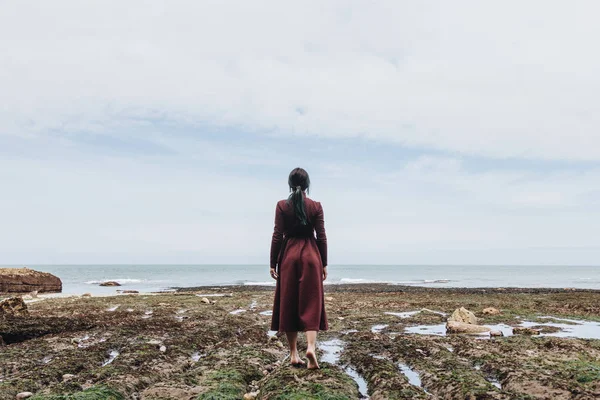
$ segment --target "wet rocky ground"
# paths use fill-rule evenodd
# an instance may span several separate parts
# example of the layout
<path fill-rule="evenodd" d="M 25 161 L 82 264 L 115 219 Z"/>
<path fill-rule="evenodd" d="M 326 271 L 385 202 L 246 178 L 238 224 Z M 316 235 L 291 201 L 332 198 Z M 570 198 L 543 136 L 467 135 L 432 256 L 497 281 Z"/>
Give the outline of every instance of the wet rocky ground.
<path fill-rule="evenodd" d="M 35 299 L 28 303 L 29 315 L 0 318 L 0 399 L 13 399 L 20 392 L 34 392 L 32 399 L 236 399 L 248 398 L 267 399 L 518 399 L 600 399 L 600 291 L 528 289 L 439 289 L 377 285 L 326 286 L 326 301 L 330 330 L 319 335 L 318 352 L 321 370 L 313 371 L 289 366 L 286 339 L 269 330 L 273 291 L 272 287 L 195 288 L 167 294 Z M 505 337 L 446 335 L 444 325 L 449 315 L 459 306 L 473 311 L 483 324 L 503 332 Z M 512 335 L 512 327 L 529 326 L 542 334 L 534 336 Z M 499 315 L 486 315 L 482 312 L 487 306 L 501 310 Z M 306 349 L 301 336 L 300 349 Z"/>

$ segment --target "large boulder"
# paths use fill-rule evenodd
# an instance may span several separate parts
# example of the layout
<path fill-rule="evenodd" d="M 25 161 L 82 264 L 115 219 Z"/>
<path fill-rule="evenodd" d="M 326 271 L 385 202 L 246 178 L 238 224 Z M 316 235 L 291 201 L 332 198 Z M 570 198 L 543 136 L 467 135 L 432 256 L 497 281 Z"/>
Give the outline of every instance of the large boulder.
<path fill-rule="evenodd" d="M 489 327 L 472 324 L 462 322 L 452 321 L 448 321 L 446 325 L 446 332 L 449 334 L 482 334 L 490 332 L 491 330 Z"/>
<path fill-rule="evenodd" d="M 39 293 L 46 292 L 62 292 L 62 281 L 57 277 L 49 273 L 37 271 L 27 268 L 0 268 L 0 293 L 7 293 L 11 292 L 16 293 L 27 293 L 35 291 Z"/>
<path fill-rule="evenodd" d="M 468 324 L 477 325 L 478 321 L 476 317 L 472 312 L 468 310 L 463 307 L 455 310 L 449 318 L 448 317 L 448 322 L 458 322 Z"/>
<path fill-rule="evenodd" d="M 22 298 L 18 297 L 13 298 L 9 298 L 4 300 L 0 302 L 0 317 L 11 316 L 19 316 L 28 315 L 27 305 L 25 303 Z"/>

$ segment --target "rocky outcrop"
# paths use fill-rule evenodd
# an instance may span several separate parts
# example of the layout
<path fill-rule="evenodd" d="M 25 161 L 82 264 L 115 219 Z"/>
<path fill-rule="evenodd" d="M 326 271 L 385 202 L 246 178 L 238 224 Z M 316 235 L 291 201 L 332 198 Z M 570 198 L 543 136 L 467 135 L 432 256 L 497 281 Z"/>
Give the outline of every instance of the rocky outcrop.
<path fill-rule="evenodd" d="M 103 282 L 98 285 L 101 286 L 108 287 L 113 286 L 121 286 L 121 284 L 115 281 L 106 281 L 108 282 Z"/>
<path fill-rule="evenodd" d="M 449 334 L 481 334 L 490 332 L 491 330 L 489 327 L 461 322 L 453 321 L 448 321 L 446 327 L 446 332 Z"/>
<path fill-rule="evenodd" d="M 27 293 L 35 291 L 39 293 L 46 292 L 62 292 L 62 281 L 57 277 L 49 273 L 37 271 L 27 268 L 0 268 L 0 293 Z"/>
<path fill-rule="evenodd" d="M 479 323 L 476 317 L 472 312 L 468 310 L 463 307 L 459 307 L 461 308 L 456 309 L 448 319 L 448 322 L 457 322 L 476 325 Z"/>
<path fill-rule="evenodd" d="M 540 335 L 540 331 L 531 328 L 521 327 L 514 327 L 513 330 L 513 334 L 516 335 Z"/>

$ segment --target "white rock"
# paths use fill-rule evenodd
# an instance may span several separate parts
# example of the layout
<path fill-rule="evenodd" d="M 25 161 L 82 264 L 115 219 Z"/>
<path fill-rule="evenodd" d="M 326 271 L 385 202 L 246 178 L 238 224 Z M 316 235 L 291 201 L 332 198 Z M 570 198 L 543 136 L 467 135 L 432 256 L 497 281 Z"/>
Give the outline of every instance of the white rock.
<path fill-rule="evenodd" d="M 208 298 L 204 297 L 200 300 L 204 303 L 209 304 L 210 304 L 210 300 Z"/>
<path fill-rule="evenodd" d="M 452 314 L 448 319 L 448 322 L 457 322 L 476 325 L 479 323 L 476 317 L 472 312 L 468 310 L 463 307 L 460 308 L 455 310 Z"/>
<path fill-rule="evenodd" d="M 16 398 L 17 400 L 24 399 L 26 399 L 33 396 L 33 393 L 31 392 L 22 392 L 18 394 L 17 393 Z"/>
<path fill-rule="evenodd" d="M 160 352 L 164 352 L 162 353 L 166 352 L 167 349 L 166 346 L 162 345 L 164 346 L 162 346 L 159 348 Z"/>
<path fill-rule="evenodd" d="M 80 296 L 82 297 L 92 297 L 92 294 L 90 293 L 85 293 Z"/>
<path fill-rule="evenodd" d="M 68 381 L 73 379 L 74 377 L 75 379 L 75 375 L 71 374 L 64 374 L 62 377 L 63 381 Z"/>

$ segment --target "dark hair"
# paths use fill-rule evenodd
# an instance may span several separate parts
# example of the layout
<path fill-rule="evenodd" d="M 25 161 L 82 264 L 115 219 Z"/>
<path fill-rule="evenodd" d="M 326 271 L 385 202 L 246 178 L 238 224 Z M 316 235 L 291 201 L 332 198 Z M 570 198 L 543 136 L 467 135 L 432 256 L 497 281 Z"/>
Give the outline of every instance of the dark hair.
<path fill-rule="evenodd" d="M 291 193 L 288 199 L 288 203 L 292 203 L 296 216 L 302 225 L 307 225 L 308 221 L 305 208 L 303 192 L 305 190 L 309 193 L 310 179 L 308 174 L 303 168 L 294 168 L 289 175 L 288 183 Z"/>

